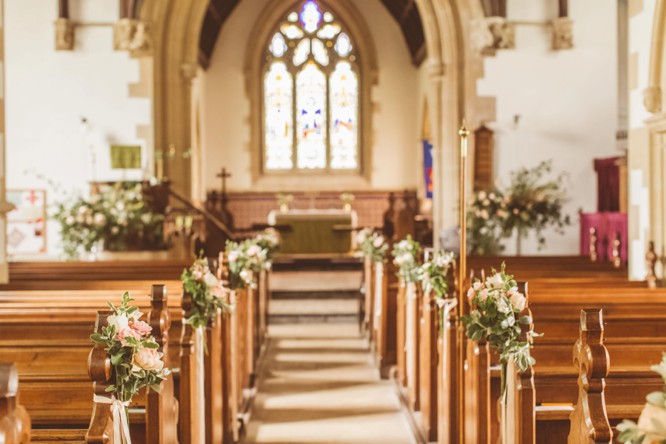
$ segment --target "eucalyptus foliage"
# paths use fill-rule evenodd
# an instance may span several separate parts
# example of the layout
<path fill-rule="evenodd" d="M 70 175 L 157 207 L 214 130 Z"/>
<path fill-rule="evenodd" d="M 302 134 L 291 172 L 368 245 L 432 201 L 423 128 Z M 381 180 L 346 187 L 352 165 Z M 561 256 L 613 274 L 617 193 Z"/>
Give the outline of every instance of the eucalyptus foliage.
<path fill-rule="evenodd" d="M 383 235 L 371 228 L 365 228 L 356 234 L 356 242 L 364 256 L 368 257 L 373 262 L 384 262 L 388 249 L 388 245 Z"/>
<path fill-rule="evenodd" d="M 439 250 L 434 252 L 433 256 L 422 264 L 418 271 L 418 278 L 422 285 L 425 293 L 431 293 L 437 298 L 442 299 L 446 298 L 448 292 L 447 277 L 452 264 L 455 259 L 454 253 Z"/>
<path fill-rule="evenodd" d="M 398 268 L 398 276 L 402 278 L 405 283 L 416 282 L 419 280 L 419 270 L 418 257 L 422 250 L 420 244 L 411 237 L 411 235 L 407 235 L 407 237 L 394 245 L 392 252 L 394 259 L 394 263 Z"/>
<path fill-rule="evenodd" d="M 212 320 L 217 314 L 217 310 L 221 309 L 223 313 L 230 311 L 231 307 L 225 302 L 225 290 L 220 282 L 211 272 L 208 266 L 207 260 L 200 256 L 188 269 L 184 270 L 181 276 L 181 280 L 183 284 L 183 290 L 187 293 L 191 294 L 193 303 L 192 308 L 186 315 L 186 322 L 190 324 L 195 328 L 210 326 Z"/>
<path fill-rule="evenodd" d="M 469 315 L 463 317 L 463 322 L 466 328 L 466 336 L 473 341 L 486 340 L 492 349 L 496 350 L 499 354 L 502 367 L 502 391 L 504 395 L 505 388 L 507 364 L 512 358 L 519 372 L 523 372 L 536 363 L 530 353 L 535 333 L 528 330 L 525 342 L 520 340 L 521 326 L 532 324 L 532 318 L 528 315 L 519 315 L 526 308 L 526 298 L 518 289 L 517 284 L 512 275 L 506 274 L 504 264 L 500 271 L 493 270 L 493 274 L 483 282 L 477 279 L 469 290 L 467 296 L 472 307 Z"/>
<path fill-rule="evenodd" d="M 665 385 L 663 390 L 650 393 L 646 399 L 646 404 L 639 418 L 638 423 L 629 420 L 625 420 L 616 427 L 620 433 L 618 440 L 623 443 L 640 444 L 666 443 L 666 353 L 659 364 L 652 366 L 651 369 L 662 377 Z"/>
<path fill-rule="evenodd" d="M 104 345 L 113 367 L 115 380 L 106 390 L 121 402 L 129 402 L 138 391 L 144 387 L 148 387 L 156 392 L 160 392 L 160 384 L 171 371 L 164 368 L 161 354 L 156 352 L 159 346 L 153 337 L 149 336 L 151 329 L 146 323 L 140 320 L 141 315 L 137 307 L 128 305 L 133 301 L 126 291 L 122 297 L 121 305 L 117 307 L 110 303 L 108 304 L 114 315 L 109 317 L 107 325 L 103 327 L 101 332 L 91 335 L 92 343 Z"/>

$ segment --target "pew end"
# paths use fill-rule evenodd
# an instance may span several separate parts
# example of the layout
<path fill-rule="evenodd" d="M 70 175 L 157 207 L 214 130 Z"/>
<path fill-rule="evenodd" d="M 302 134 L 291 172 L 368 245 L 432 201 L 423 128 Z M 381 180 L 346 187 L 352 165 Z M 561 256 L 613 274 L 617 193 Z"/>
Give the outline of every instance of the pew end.
<path fill-rule="evenodd" d="M 31 423 L 27 411 L 18 402 L 18 396 L 19 378 L 16 366 L 12 363 L 0 363 L 0 442 L 8 444 L 26 444 L 31 442 Z"/>
<path fill-rule="evenodd" d="M 114 373 L 112 364 L 104 346 L 100 344 L 95 344 L 89 355 L 88 362 L 88 373 L 93 382 L 93 387 L 94 395 L 105 398 L 109 396 L 106 390 L 113 382 Z M 99 403 L 95 401 L 93 404 L 93 411 L 89 427 L 85 437 L 87 443 L 96 444 L 105 444 L 113 441 L 114 437 L 114 433 L 112 409 L 110 404 Z M 101 334 L 109 316 L 113 315 L 112 311 L 105 310 L 98 312 L 95 325 L 95 332 Z"/>
<path fill-rule="evenodd" d="M 581 310 L 580 319 L 579 339 L 576 343 L 573 350 L 573 362 L 579 374 L 578 379 L 578 401 L 570 417 L 571 425 L 568 443 L 575 444 L 612 443 L 613 434 L 609 422 L 604 393 L 610 363 L 608 351 L 603 343 L 604 331 L 602 309 Z"/>

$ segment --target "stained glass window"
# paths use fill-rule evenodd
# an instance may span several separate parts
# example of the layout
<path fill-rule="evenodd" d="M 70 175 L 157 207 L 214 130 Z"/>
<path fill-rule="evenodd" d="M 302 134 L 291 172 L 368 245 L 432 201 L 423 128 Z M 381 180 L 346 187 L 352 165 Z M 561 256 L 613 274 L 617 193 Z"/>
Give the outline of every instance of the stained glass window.
<path fill-rule="evenodd" d="M 339 22 L 331 11 L 322 10 L 321 6 L 316 0 L 307 0 L 300 8 L 290 11 L 278 25 L 267 46 L 265 72 L 263 84 L 264 130 L 263 166 L 265 171 L 286 170 L 318 170 L 323 171 L 358 170 L 360 161 L 359 150 L 361 128 L 360 115 L 359 70 L 356 62 L 358 55 L 344 24 Z"/>
<path fill-rule="evenodd" d="M 358 163 L 357 155 L 358 149 L 358 117 L 357 113 L 358 105 L 358 80 L 348 61 L 339 61 L 330 78 L 330 108 L 331 112 L 330 123 L 330 138 L 331 154 L 330 165 L 332 169 L 355 169 Z"/>
<path fill-rule="evenodd" d="M 292 111 L 293 95 L 293 88 L 292 77 L 284 63 L 280 62 L 273 62 L 265 78 L 264 88 L 266 125 L 265 132 L 266 160 L 265 165 L 267 169 L 293 169 L 292 155 L 293 131 L 293 115 Z"/>

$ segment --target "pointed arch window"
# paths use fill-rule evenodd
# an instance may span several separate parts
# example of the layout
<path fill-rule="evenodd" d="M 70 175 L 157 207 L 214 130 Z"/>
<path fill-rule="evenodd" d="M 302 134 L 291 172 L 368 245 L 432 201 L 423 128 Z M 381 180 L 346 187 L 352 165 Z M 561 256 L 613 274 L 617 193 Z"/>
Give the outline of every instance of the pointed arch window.
<path fill-rule="evenodd" d="M 266 45 L 262 90 L 263 98 L 263 168 L 264 172 L 309 170 L 336 172 L 360 170 L 360 135 L 361 131 L 359 89 L 360 80 L 356 48 L 343 23 L 314 0 L 309 0 L 290 11 L 277 26 Z"/>

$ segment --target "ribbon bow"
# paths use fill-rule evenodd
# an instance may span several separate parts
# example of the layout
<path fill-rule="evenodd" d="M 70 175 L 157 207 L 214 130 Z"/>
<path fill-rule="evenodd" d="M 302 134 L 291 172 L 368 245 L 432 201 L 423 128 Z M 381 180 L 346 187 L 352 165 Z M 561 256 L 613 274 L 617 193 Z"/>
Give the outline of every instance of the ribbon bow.
<path fill-rule="evenodd" d="M 111 405 L 114 430 L 114 444 L 131 444 L 129 425 L 126 410 L 129 405 L 129 401 L 123 402 L 117 399 L 112 394 L 110 397 L 97 395 L 95 393 L 93 401 L 96 403 L 105 404 L 109 404 Z"/>

